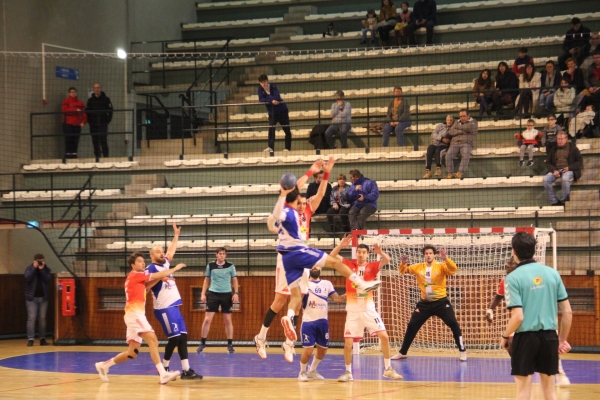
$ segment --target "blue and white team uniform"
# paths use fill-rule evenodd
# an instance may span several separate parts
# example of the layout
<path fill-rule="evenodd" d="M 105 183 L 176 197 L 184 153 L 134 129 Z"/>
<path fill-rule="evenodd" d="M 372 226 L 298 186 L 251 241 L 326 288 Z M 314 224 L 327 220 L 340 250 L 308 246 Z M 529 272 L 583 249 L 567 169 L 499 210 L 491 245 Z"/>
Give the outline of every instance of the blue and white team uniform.
<path fill-rule="evenodd" d="M 279 243 L 276 250 L 280 254 L 285 272 L 288 285 L 291 289 L 296 286 L 300 286 L 302 293 L 306 293 L 307 280 L 308 274 L 305 273 L 305 269 L 310 269 L 314 266 L 323 267 L 327 258 L 327 254 L 322 251 L 308 247 L 306 243 L 306 233 L 301 232 L 301 226 L 298 211 L 285 204 L 281 212 L 276 212 L 280 206 L 279 201 L 273 214 L 276 219 L 280 221 L 278 234 L 279 238 Z"/>
<path fill-rule="evenodd" d="M 303 311 L 301 331 L 301 338 L 302 346 L 310 348 L 315 346 L 315 342 L 319 347 L 328 348 L 329 342 L 328 303 L 328 298 L 336 292 L 331 282 L 326 280 L 320 280 L 316 281 L 309 281 L 308 286 L 308 292 L 303 299 Z"/>
<path fill-rule="evenodd" d="M 166 279 L 153 286 L 151 290 L 153 296 L 154 314 L 160 323 L 167 338 L 171 338 L 187 333 L 185 322 L 179 308 L 182 303 L 181 297 L 176 284 L 175 280 L 171 274 Z M 146 267 L 146 271 L 153 273 L 159 272 L 170 268 L 170 261 L 168 257 L 163 265 L 159 265 L 151 263 Z"/>

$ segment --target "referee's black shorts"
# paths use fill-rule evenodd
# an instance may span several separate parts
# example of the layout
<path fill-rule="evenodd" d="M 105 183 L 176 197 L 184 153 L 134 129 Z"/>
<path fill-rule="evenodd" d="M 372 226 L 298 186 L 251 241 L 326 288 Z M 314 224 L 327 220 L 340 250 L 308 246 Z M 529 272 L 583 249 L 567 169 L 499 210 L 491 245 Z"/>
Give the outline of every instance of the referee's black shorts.
<path fill-rule="evenodd" d="M 207 293 L 206 312 L 219 312 L 219 305 L 221 308 L 221 313 L 231 313 L 233 308 L 233 302 L 232 298 L 233 296 L 231 292 L 223 293 L 213 292 L 209 290 Z"/>
<path fill-rule="evenodd" d="M 537 331 L 515 333 L 511 347 L 511 375 L 524 376 L 532 375 L 535 372 L 542 373 L 548 375 L 554 375 L 558 374 L 558 365 L 559 361 L 558 350 L 558 339 L 557 332 L 553 330 L 541 330 Z"/>

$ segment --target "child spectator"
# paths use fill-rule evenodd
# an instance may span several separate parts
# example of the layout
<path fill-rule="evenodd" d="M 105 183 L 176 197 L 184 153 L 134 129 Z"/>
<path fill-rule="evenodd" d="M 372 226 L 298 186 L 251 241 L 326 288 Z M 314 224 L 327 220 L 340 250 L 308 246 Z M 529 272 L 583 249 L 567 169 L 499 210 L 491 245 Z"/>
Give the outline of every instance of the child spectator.
<path fill-rule="evenodd" d="M 544 147 L 545 145 L 546 153 L 547 155 L 552 148 L 557 146 L 557 136 L 559 132 L 563 131 L 563 128 L 557 124 L 557 120 L 555 116 L 551 114 L 547 117 L 548 124 L 543 130 L 541 142 Z"/>
<path fill-rule="evenodd" d="M 569 134 L 571 137 L 580 138 L 586 136 L 584 132 L 588 126 L 593 126 L 593 120 L 595 116 L 593 105 L 587 105 L 584 111 L 578 113 L 576 117 L 571 119 L 569 126 Z"/>
<path fill-rule="evenodd" d="M 518 57 L 515 59 L 512 70 L 518 77 L 525 71 L 525 67 L 529 64 L 534 65 L 534 61 L 533 58 L 527 55 L 528 51 L 527 47 L 521 47 L 518 51 Z"/>
<path fill-rule="evenodd" d="M 364 27 L 362 30 L 362 41 L 359 43 L 365 45 L 367 42 L 367 33 L 370 32 L 371 34 L 371 44 L 375 44 L 375 26 L 377 23 L 377 16 L 374 9 L 369 9 L 366 16 L 366 19 L 362 21 Z"/>
<path fill-rule="evenodd" d="M 330 22 L 327 27 L 326 30 L 327 31 L 323 33 L 323 37 L 328 36 L 338 36 L 339 33 L 335 30 L 333 22 Z"/>
<path fill-rule="evenodd" d="M 499 116 L 502 114 L 502 105 L 513 105 L 518 94 L 518 80 L 515 73 L 509 69 L 506 62 L 503 61 L 498 64 L 496 79 L 496 90 L 492 95 L 493 106 Z"/>
<path fill-rule="evenodd" d="M 492 101 L 492 90 L 494 90 L 494 84 L 491 78 L 491 74 L 489 69 L 484 69 L 480 74 L 478 78 L 474 80 L 473 92 L 476 98 L 476 102 L 480 104 L 479 117 L 483 116 L 484 112 L 491 116 L 490 106 L 489 105 Z"/>
<path fill-rule="evenodd" d="M 397 16 L 398 22 L 395 27 L 395 45 L 398 46 L 399 44 L 399 36 L 402 35 L 401 45 L 405 47 L 408 43 L 407 31 L 407 27 L 411 21 L 412 15 L 411 11 L 408 8 L 410 3 L 406 2 L 401 2 L 401 12 Z"/>
<path fill-rule="evenodd" d="M 397 15 L 396 8 L 391 0 L 382 0 L 379 17 L 378 18 L 380 22 L 374 27 L 378 31 L 382 46 L 387 47 L 389 43 L 389 35 L 390 31 L 394 28 L 398 21 L 396 20 Z"/>
<path fill-rule="evenodd" d="M 534 106 L 535 102 L 539 95 L 539 89 L 541 81 L 540 74 L 536 72 L 533 64 L 527 64 L 523 73 L 519 77 L 519 84 L 520 94 L 516 109 L 516 114 L 524 114 L 525 118 L 529 118 Z M 517 115 L 516 119 L 519 119 Z"/>
<path fill-rule="evenodd" d="M 532 167 L 534 164 L 533 157 L 534 147 L 539 147 L 539 141 L 542 137 L 542 133 L 535 129 L 535 122 L 530 118 L 527 122 L 527 129 L 521 134 L 515 134 L 515 138 L 519 141 L 520 145 L 520 159 L 519 166 L 525 166 L 524 158 L 525 150 L 528 150 L 528 158 L 529 160 L 527 164 L 528 167 Z"/>

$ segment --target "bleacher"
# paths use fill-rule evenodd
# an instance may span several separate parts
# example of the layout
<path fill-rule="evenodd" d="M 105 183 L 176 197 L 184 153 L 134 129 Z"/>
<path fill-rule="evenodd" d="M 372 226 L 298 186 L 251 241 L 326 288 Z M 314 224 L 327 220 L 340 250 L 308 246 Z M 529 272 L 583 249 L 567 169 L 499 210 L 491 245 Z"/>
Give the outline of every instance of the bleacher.
<path fill-rule="evenodd" d="M 198 130 L 215 135 L 216 153 L 181 150 L 181 139 L 141 141 L 141 154 L 129 159 L 89 160 L 35 159 L 23 166 L 17 188 L 2 193 L 3 205 L 65 206 L 77 198 L 91 199 L 96 208 L 90 226 L 91 235 L 75 251 L 73 267 L 76 274 L 92 276 L 122 275 L 124 254 L 169 243 L 173 222 L 184 226 L 180 246 L 181 262 L 186 262 L 197 273 L 218 246 L 228 247 L 232 261 L 260 274 L 273 269 L 275 241 L 264 225 L 274 203 L 280 176 L 289 171 L 301 176 L 314 160 L 335 155 L 337 162 L 331 177 L 355 168 L 378 182 L 381 193 L 378 212 L 368 220 L 369 229 L 528 225 L 583 230 L 559 232 L 562 261 L 583 260 L 582 246 L 599 246 L 595 232 L 586 231 L 585 221 L 598 222 L 600 143 L 591 138 L 576 142 L 585 158 L 584 177 L 572 187 L 571 201 L 563 207 L 551 207 L 541 184 L 545 172 L 543 148 L 535 153 L 535 167 L 520 168 L 514 134 L 524 128 L 521 120 L 484 118 L 479 122 L 478 143 L 464 179 L 421 179 L 431 129 L 448 114 L 456 115 L 466 105 L 476 117 L 478 108 L 470 91 L 473 80 L 484 67 L 494 71 L 501 59 L 512 65 L 518 47 L 527 46 L 539 66 L 559 56 L 564 33 L 575 14 L 591 29 L 600 30 L 600 4 L 595 1 L 503 0 L 474 2 L 439 0 L 434 46 L 386 49 L 358 47 L 360 21 L 369 5 L 355 0 L 342 3 L 331 0 L 249 0 L 198 3 L 198 23 L 181 25 L 182 41 L 167 45 L 171 55 L 164 62 L 150 62 L 151 81 L 134 87 L 134 94 L 179 90 L 190 83 L 190 70 L 207 65 L 224 43 L 221 37 L 234 36 L 227 56 L 234 68 L 228 88 L 229 93 L 221 111 Z M 265 108 L 256 97 L 257 77 L 264 72 L 277 85 L 289 107 L 293 134 L 292 152 L 280 153 L 283 134 L 278 126 L 275 154 L 263 153 L 267 136 Z M 350 149 L 315 151 L 307 140 L 312 125 L 330 122 L 329 110 L 336 89 L 343 89 L 354 110 Z M 413 125 L 405 131 L 406 147 L 381 148 L 381 137 L 369 131 L 370 125 L 382 122 L 394 86 L 401 85 L 412 106 Z M 314 216 L 311 244 L 326 251 L 340 238 L 328 232 L 325 217 Z M 332 19 L 343 35 L 323 38 L 321 32 Z M 48 211 L 40 211 L 39 220 L 54 224 Z M 574 273 L 585 274 L 588 264 L 581 264 Z M 540 114 L 535 126 L 543 127 L 547 120 Z M 559 263 L 561 271 L 571 271 L 573 266 Z M 146 153 L 149 142 L 156 153 Z M 89 177 L 90 187 L 82 187 Z"/>

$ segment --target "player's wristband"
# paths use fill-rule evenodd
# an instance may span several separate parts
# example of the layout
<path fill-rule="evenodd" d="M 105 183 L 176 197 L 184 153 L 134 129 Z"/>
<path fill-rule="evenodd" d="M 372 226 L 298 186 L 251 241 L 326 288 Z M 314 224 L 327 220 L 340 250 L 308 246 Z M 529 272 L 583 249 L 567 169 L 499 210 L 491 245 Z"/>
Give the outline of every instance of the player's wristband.
<path fill-rule="evenodd" d="M 502 338 L 506 340 L 509 340 L 510 337 L 508 336 L 509 337 L 502 335 L 501 336 Z"/>
<path fill-rule="evenodd" d="M 323 180 L 328 181 L 329 177 L 330 177 L 330 173 L 329 172 L 325 172 L 323 176 Z"/>
<path fill-rule="evenodd" d="M 309 170 L 305 173 L 305 177 L 306 175 L 309 179 L 310 178 L 313 176 L 313 172 L 312 174 L 311 170 Z"/>

